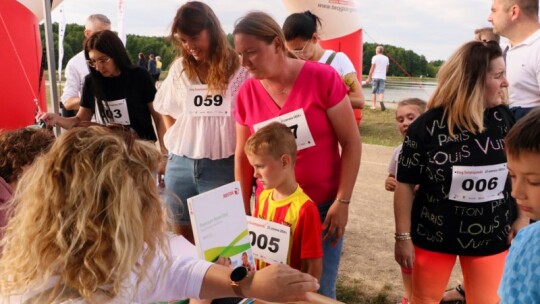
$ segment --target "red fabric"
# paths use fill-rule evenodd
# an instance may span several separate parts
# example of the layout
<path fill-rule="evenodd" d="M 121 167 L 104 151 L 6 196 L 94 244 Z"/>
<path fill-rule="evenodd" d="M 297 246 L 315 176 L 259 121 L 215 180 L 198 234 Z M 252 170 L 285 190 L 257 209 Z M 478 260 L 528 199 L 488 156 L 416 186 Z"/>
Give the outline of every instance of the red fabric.
<path fill-rule="evenodd" d="M 0 0 L 0 12 L 6 25 L 0 24 L 0 35 L 2 43 L 0 47 L 0 57 L 3 61 L 2 72 L 0 76 L 0 95 L 2 99 L 0 103 L 0 129 L 13 130 L 33 124 L 36 113 L 36 105 L 34 99 L 36 99 L 42 111 L 47 112 L 47 105 L 45 85 L 45 76 L 39 81 L 42 53 L 38 21 L 35 15 L 27 8 L 16 0 Z"/>
<path fill-rule="evenodd" d="M 295 269 L 301 270 L 302 259 L 320 258 L 323 256 L 322 245 L 320 216 L 317 207 L 303 191 L 299 186 L 292 195 L 285 199 L 277 201 L 272 200 L 272 196 L 273 190 L 265 190 L 261 192 L 260 199 L 256 204 L 255 211 L 255 216 L 284 225 L 289 226 L 291 230 L 291 237 L 289 247 L 288 260 L 288 264 Z M 256 261 L 258 269 L 264 268 L 268 264 L 261 261 Z"/>
<path fill-rule="evenodd" d="M 426 250 L 419 247 L 415 246 L 415 263 L 413 269 L 413 294 L 412 298 L 414 303 L 439 303 L 443 295 L 456 260 L 456 255 L 435 252 Z M 500 299 L 497 294 L 497 289 L 502 277 L 504 265 L 508 250 L 497 254 L 486 256 L 459 256 L 464 279 L 463 285 L 466 292 L 466 303 L 498 303 Z"/>

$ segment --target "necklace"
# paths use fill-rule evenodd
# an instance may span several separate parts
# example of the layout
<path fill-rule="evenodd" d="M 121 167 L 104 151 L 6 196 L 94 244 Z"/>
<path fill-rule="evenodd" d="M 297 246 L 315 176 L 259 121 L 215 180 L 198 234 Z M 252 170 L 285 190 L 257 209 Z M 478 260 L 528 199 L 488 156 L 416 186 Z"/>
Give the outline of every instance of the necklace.
<path fill-rule="evenodd" d="M 265 79 L 261 80 L 261 83 L 266 90 L 270 93 L 278 95 L 287 95 L 290 91 L 289 85 L 280 90 L 273 89 Z"/>

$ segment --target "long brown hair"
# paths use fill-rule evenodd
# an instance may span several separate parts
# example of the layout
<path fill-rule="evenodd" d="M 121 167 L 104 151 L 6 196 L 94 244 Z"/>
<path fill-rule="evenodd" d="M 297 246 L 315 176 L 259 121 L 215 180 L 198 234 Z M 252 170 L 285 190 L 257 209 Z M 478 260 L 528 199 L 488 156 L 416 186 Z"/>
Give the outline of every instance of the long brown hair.
<path fill-rule="evenodd" d="M 208 30 L 210 38 L 209 58 L 207 60 L 209 68 L 207 82 L 210 91 L 219 91 L 224 92 L 227 88 L 230 78 L 240 66 L 240 62 L 238 56 L 234 50 L 230 45 L 217 17 L 209 6 L 199 1 L 190 1 L 183 5 L 179 8 L 173 22 L 171 33 L 171 38 L 177 50 L 179 56 L 182 56 L 182 63 L 185 71 L 189 79 L 197 79 L 196 67 L 199 63 L 196 60 L 184 47 L 177 37 L 180 33 L 190 36 L 195 36 L 204 30 Z"/>
<path fill-rule="evenodd" d="M 502 51 L 498 43 L 491 41 L 487 42 L 471 41 L 460 47 L 441 67 L 438 73 L 437 87 L 430 99 L 428 103 L 428 109 L 431 109 L 440 107 L 444 109 L 444 114 L 446 118 L 450 136 L 454 137 L 455 128 L 461 130 L 465 129 L 474 134 L 476 134 L 484 131 L 484 124 L 483 120 L 485 98 L 485 80 L 489 71 L 490 62 L 494 59 L 502 56 Z"/>

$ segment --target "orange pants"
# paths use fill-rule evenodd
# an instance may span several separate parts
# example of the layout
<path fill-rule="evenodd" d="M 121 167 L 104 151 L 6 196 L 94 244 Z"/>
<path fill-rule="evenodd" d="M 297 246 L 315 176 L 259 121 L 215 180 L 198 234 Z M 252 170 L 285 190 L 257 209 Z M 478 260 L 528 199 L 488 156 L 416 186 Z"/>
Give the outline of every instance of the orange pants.
<path fill-rule="evenodd" d="M 456 261 L 456 255 L 447 254 L 424 250 L 415 246 L 415 260 L 413 270 L 413 288 L 412 303 L 417 304 L 438 304 L 442 297 L 447 286 L 453 268 Z M 498 303 L 499 299 L 497 291 L 503 272 L 504 265 L 508 250 L 498 254 L 487 256 L 459 256 L 461 266 L 463 274 L 463 284 L 466 294 L 466 304 L 484 304 Z"/>

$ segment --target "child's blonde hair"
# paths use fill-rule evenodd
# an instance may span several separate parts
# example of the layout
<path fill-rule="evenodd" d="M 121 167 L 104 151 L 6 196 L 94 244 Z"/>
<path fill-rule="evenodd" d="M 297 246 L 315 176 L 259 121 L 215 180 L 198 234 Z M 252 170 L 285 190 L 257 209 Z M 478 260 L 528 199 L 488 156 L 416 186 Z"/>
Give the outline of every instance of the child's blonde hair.
<path fill-rule="evenodd" d="M 272 122 L 259 130 L 248 138 L 245 147 L 246 154 L 260 154 L 265 153 L 277 159 L 278 159 L 284 154 L 290 155 L 293 164 L 295 164 L 297 148 L 295 138 L 290 128 L 283 124 L 278 122 Z"/>
<path fill-rule="evenodd" d="M 398 102 L 397 107 L 397 108 L 410 105 L 415 106 L 418 108 L 419 113 L 423 113 L 426 111 L 427 103 L 427 102 L 419 98 L 408 98 Z"/>

